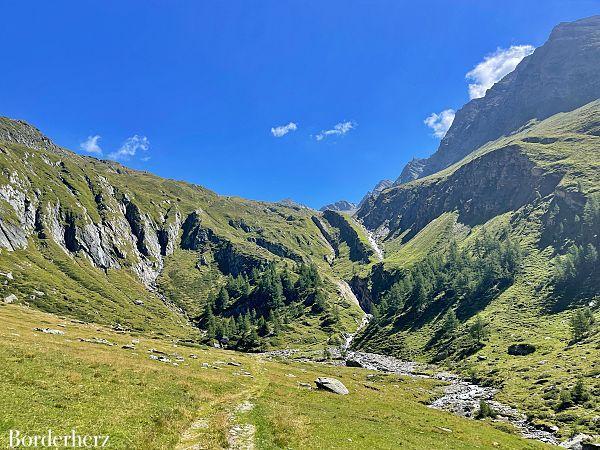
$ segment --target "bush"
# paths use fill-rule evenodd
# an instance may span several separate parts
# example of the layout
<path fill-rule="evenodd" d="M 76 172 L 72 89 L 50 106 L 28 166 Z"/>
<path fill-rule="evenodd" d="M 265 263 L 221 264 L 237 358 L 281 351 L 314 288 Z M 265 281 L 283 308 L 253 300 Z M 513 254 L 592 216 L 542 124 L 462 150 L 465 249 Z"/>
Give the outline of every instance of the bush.
<path fill-rule="evenodd" d="M 494 418 L 497 416 L 497 412 L 484 400 L 480 400 L 480 405 L 479 411 L 476 417 L 479 419 L 483 419 L 489 417 Z"/>

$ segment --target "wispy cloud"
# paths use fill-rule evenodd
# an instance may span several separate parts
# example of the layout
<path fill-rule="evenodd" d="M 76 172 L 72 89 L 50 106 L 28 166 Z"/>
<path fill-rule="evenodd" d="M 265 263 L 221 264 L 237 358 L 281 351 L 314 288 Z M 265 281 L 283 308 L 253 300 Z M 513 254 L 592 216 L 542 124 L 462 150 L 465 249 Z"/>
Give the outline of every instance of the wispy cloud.
<path fill-rule="evenodd" d="M 83 151 L 94 154 L 102 155 L 102 150 L 98 142 L 102 137 L 99 135 L 93 135 L 95 136 L 90 136 L 84 141 L 80 143 L 80 147 Z"/>
<path fill-rule="evenodd" d="M 127 160 L 136 155 L 138 151 L 146 152 L 149 149 L 150 143 L 147 137 L 145 136 L 134 135 L 126 139 L 119 149 L 115 152 L 111 152 L 108 156 L 110 159 L 119 160 Z"/>
<path fill-rule="evenodd" d="M 286 125 L 279 126 L 271 128 L 271 132 L 273 136 L 277 137 L 281 137 L 287 134 L 292 131 L 296 131 L 298 127 L 296 123 L 292 122 L 291 122 Z"/>
<path fill-rule="evenodd" d="M 498 48 L 495 52 L 485 57 L 483 61 L 478 64 L 470 71 L 466 75 L 467 80 L 473 81 L 469 85 L 469 94 L 471 99 L 483 97 L 488 89 L 510 72 L 512 72 L 522 59 L 532 53 L 536 49 L 530 45 L 512 46 L 507 49 Z"/>
<path fill-rule="evenodd" d="M 320 141 L 331 135 L 344 135 L 348 132 L 356 127 L 357 123 L 350 121 L 347 121 L 336 124 L 332 129 L 320 131 L 315 137 L 316 141 Z"/>
<path fill-rule="evenodd" d="M 451 126 L 455 116 L 455 111 L 452 109 L 447 109 L 439 113 L 433 113 L 424 120 L 424 123 L 433 130 L 433 135 L 439 138 L 443 138 L 450 127 Z"/>

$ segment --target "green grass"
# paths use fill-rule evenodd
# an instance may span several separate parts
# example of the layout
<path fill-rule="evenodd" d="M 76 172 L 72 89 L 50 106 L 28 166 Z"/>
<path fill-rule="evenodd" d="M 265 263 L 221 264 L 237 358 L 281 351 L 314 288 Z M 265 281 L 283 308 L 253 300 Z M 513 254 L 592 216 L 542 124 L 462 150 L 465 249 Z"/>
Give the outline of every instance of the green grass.
<path fill-rule="evenodd" d="M 227 446 L 228 430 L 237 423 L 250 423 L 256 427 L 255 444 L 260 449 L 283 448 L 451 448 L 455 449 L 488 448 L 524 449 L 545 448 L 541 443 L 525 440 L 494 428 L 487 422 L 471 421 L 423 406 L 438 383 L 431 380 L 412 379 L 383 375 L 375 379 L 368 379 L 366 370 L 316 364 L 282 363 L 256 356 L 205 348 L 176 346 L 173 341 L 126 333 L 118 333 L 94 324 L 85 325 L 20 306 L 0 306 L 0 359 L 0 447 L 7 446 L 8 429 L 18 429 L 25 433 L 44 433 L 50 428 L 56 433 L 67 433 L 74 428 L 81 434 L 107 434 L 111 436 L 109 449 L 171 449 L 183 444 L 199 444 L 204 448 L 223 448 Z M 299 382 L 312 383 L 316 376 L 338 377 L 352 391 L 347 397 L 301 388 Z M 151 360 L 147 351 L 152 348 L 185 357 L 178 366 Z M 32 331 L 35 326 L 64 330 L 64 335 L 50 335 Z M 102 337 L 117 345 L 111 347 L 78 340 Z M 256 406 L 248 412 L 235 412 L 236 406 L 247 401 Z M 134 339 L 140 339 L 135 351 L 120 348 Z M 233 360 L 240 363 L 241 367 L 220 364 Z M 248 371 L 253 377 L 244 376 L 241 371 Z M 199 359 L 190 359 L 189 354 L 196 354 Z"/>

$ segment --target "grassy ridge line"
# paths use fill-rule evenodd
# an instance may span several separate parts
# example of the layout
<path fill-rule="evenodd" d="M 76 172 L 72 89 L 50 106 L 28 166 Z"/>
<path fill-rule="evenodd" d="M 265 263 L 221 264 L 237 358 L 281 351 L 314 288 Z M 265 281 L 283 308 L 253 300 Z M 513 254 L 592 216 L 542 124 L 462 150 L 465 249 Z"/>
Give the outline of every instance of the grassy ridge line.
<path fill-rule="evenodd" d="M 412 449 L 435 448 L 469 449 L 480 448 L 533 449 L 550 447 L 497 430 L 487 423 L 471 421 L 423 406 L 438 382 L 384 375 L 368 379 L 365 369 L 271 362 L 260 357 L 205 348 L 175 347 L 172 341 L 141 336 L 135 350 L 121 349 L 122 345 L 131 343 L 134 336 L 127 333 L 117 333 L 94 324 L 84 325 L 24 307 L 11 305 L 0 307 L 0 380 L 0 447 L 7 447 L 8 429 L 18 429 L 28 433 L 44 433 L 51 427 L 56 433 L 69 432 L 74 427 L 81 434 L 110 434 L 112 449 L 168 449 L 176 447 L 185 433 L 186 442 L 200 443 L 204 448 L 224 448 L 233 423 L 240 420 L 254 425 L 256 448 L 405 448 Z M 352 392 L 347 397 L 299 387 L 298 382 L 311 382 L 318 376 L 334 376 L 342 380 Z M 148 351 L 152 347 L 168 354 L 171 359 L 175 352 L 184 357 L 178 366 L 149 359 Z M 64 331 L 65 335 L 51 335 L 33 331 L 33 327 L 47 327 Z M 255 408 L 246 413 L 234 413 L 235 408 L 244 401 L 251 401 Z M 117 345 L 111 346 L 79 341 L 101 337 Z M 235 360 L 241 367 L 223 364 Z M 196 354 L 199 359 L 190 359 L 189 354 Z M 242 375 L 244 370 L 251 373 L 252 377 Z"/>

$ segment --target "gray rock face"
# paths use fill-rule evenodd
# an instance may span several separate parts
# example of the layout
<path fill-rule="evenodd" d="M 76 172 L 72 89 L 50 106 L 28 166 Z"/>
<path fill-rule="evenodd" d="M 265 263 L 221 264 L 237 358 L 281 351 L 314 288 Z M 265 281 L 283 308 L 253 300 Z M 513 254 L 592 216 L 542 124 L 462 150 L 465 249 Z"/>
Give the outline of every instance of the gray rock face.
<path fill-rule="evenodd" d="M 324 206 L 319 210 L 322 211 L 331 210 L 339 212 L 353 213 L 357 210 L 357 205 L 353 203 L 349 202 L 345 200 L 341 200 Z"/>
<path fill-rule="evenodd" d="M 368 200 L 377 198 L 381 192 L 393 185 L 393 181 L 385 179 L 379 182 L 376 186 L 363 197 L 359 203 L 357 208 L 361 208 Z"/>
<path fill-rule="evenodd" d="M 415 185 L 411 183 L 394 187 L 385 191 L 374 200 L 367 203 L 358 211 L 357 216 L 368 229 L 383 237 L 396 236 L 407 230 L 406 239 L 408 240 L 435 218 L 448 211 L 458 211 L 460 223 L 471 225 L 484 222 L 495 216 L 518 208 L 535 200 L 538 195 L 544 196 L 553 192 L 560 180 L 561 174 L 541 173 L 518 146 L 508 146 L 476 159 L 462 166 L 449 176 L 432 183 Z"/>
<path fill-rule="evenodd" d="M 341 395 L 345 395 L 349 394 L 349 390 L 345 387 L 343 383 L 337 379 L 324 377 L 320 377 L 315 380 L 316 388 L 325 390 Z"/>
<path fill-rule="evenodd" d="M 398 178 L 394 183 L 396 185 L 410 182 L 411 181 L 420 177 L 424 169 L 427 159 L 413 158 L 404 168 Z"/>
<path fill-rule="evenodd" d="M 428 159 L 408 164 L 398 182 L 408 182 L 415 174 L 420 177 L 432 174 L 458 161 L 485 143 L 516 131 L 533 119 L 541 120 L 560 112 L 571 111 L 600 97 L 600 15 L 568 23 L 562 23 L 555 27 L 546 43 L 535 50 L 533 54 L 523 59 L 516 69 L 488 90 L 483 98 L 473 99 L 457 112 L 453 123 L 434 154 Z"/>

